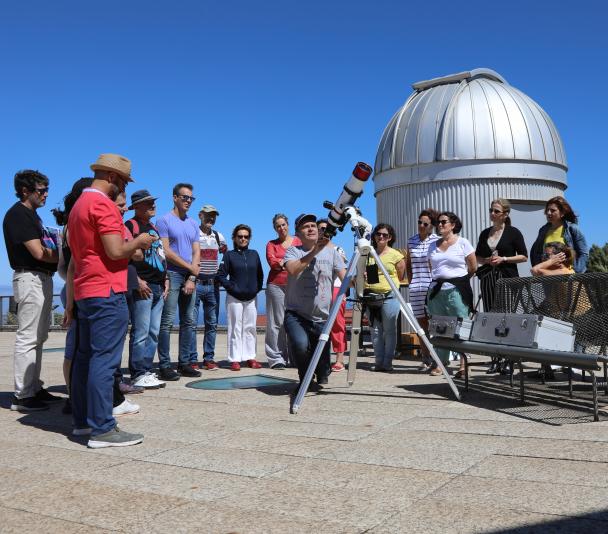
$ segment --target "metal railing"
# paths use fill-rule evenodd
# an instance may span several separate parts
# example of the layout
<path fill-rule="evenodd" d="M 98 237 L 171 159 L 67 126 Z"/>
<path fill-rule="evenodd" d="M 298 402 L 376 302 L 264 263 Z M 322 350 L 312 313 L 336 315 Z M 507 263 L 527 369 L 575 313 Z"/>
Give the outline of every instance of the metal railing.
<path fill-rule="evenodd" d="M 16 306 L 12 294 L 0 294 L 0 329 L 5 330 L 15 330 L 17 326 L 16 321 Z M 50 318 L 51 329 L 62 329 L 61 321 L 58 321 L 58 315 L 63 315 L 63 307 L 60 297 L 60 293 L 53 293 L 53 303 Z M 225 292 L 224 288 L 220 288 L 220 305 L 218 327 L 221 329 L 226 327 L 225 298 Z M 258 315 L 265 315 L 266 311 L 266 304 L 265 287 L 258 295 Z M 199 312 L 198 328 L 204 323 L 202 309 Z M 176 325 L 178 320 L 176 313 Z"/>

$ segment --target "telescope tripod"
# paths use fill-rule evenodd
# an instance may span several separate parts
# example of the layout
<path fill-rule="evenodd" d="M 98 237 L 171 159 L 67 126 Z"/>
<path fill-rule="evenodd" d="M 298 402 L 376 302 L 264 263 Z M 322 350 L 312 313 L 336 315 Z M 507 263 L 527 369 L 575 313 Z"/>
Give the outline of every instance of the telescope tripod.
<path fill-rule="evenodd" d="M 405 301 L 374 248 L 370 245 L 369 236 L 372 226 L 355 211 L 354 207 L 350 207 L 348 220 L 354 232 L 357 236 L 355 251 L 349 262 L 347 270 L 338 294 L 330 309 L 329 316 L 325 324 L 306 372 L 291 406 L 291 413 L 298 413 L 315 371 L 339 311 L 343 297 L 351 284 L 351 280 L 355 277 L 356 300 L 353 312 L 351 339 L 347 377 L 349 387 L 354 383 L 361 330 L 362 309 L 361 302 L 363 292 L 364 280 L 363 276 L 368 256 L 373 257 L 378 267 L 382 272 L 391 289 L 392 298 L 397 298 L 401 311 L 422 342 L 426 345 L 433 360 L 441 370 L 457 400 L 460 400 L 460 394 L 450 375 L 436 353 L 424 330 L 419 324 L 410 306 Z"/>

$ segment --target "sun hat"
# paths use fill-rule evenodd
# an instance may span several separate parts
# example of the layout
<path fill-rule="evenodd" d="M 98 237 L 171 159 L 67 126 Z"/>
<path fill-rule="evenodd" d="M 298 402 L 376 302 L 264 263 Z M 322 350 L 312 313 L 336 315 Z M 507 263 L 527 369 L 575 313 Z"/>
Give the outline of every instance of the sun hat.
<path fill-rule="evenodd" d="M 220 214 L 218 210 L 212 205 L 204 205 L 199 212 L 200 213 L 204 212 L 205 213 L 215 213 L 219 216 Z"/>
<path fill-rule="evenodd" d="M 90 165 L 90 167 L 93 171 L 102 170 L 115 172 L 126 178 L 130 182 L 134 181 L 131 175 L 131 161 L 126 157 L 116 154 L 106 153 L 99 156 L 96 162 Z"/>
<path fill-rule="evenodd" d="M 155 200 L 158 198 L 152 196 L 148 190 L 143 189 L 134 192 L 131 196 L 131 204 L 128 208 L 128 210 L 133 210 L 135 205 L 145 201 L 151 200 Z"/>
<path fill-rule="evenodd" d="M 296 218 L 295 223 L 296 230 L 300 228 L 299 227 L 305 223 L 310 222 L 315 222 L 316 224 L 317 219 L 316 215 L 312 214 L 303 214 L 305 213 L 301 214 Z"/>

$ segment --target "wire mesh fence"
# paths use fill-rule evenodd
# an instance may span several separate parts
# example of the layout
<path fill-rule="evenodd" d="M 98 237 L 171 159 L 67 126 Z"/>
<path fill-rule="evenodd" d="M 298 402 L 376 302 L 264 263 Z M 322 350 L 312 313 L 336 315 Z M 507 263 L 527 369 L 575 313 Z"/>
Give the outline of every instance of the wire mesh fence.
<path fill-rule="evenodd" d="M 492 311 L 502 313 L 515 313 L 536 314 L 572 323 L 574 324 L 576 332 L 575 351 L 591 354 L 607 354 L 608 342 L 608 273 L 586 273 L 582 274 L 518 278 L 503 278 L 496 283 L 496 294 Z"/>

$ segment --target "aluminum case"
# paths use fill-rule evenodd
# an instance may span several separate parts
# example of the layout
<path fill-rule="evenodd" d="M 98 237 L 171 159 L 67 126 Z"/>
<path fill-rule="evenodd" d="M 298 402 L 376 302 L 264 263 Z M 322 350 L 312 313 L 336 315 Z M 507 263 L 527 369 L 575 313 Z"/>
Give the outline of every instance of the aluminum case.
<path fill-rule="evenodd" d="M 470 340 L 477 342 L 549 350 L 566 351 L 570 352 L 574 351 L 575 333 L 573 324 L 540 315 L 530 314 L 516 314 L 494 313 L 478 313 L 473 323 Z"/>
<path fill-rule="evenodd" d="M 462 318 L 454 316 L 440 316 L 436 315 L 431 317 L 429 323 L 429 333 L 431 337 L 444 337 L 453 339 L 468 340 L 470 335 L 472 325 L 472 321 L 466 318 Z"/>

